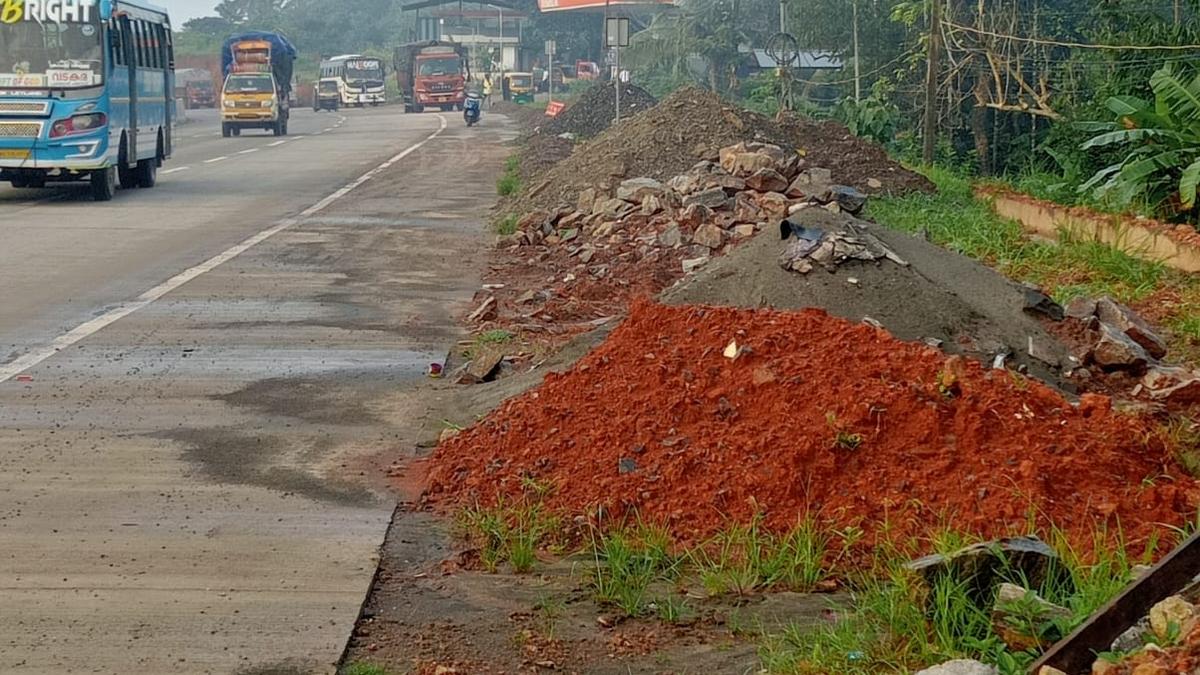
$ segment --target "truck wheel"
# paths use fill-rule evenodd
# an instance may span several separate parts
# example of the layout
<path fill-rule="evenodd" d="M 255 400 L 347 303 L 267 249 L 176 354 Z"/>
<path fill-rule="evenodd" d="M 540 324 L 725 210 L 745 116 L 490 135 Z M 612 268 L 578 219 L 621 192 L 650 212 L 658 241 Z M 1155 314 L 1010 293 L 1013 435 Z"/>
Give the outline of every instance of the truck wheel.
<path fill-rule="evenodd" d="M 228 124 L 222 123 L 222 137 L 227 138 L 231 137 L 231 130 Z"/>
<path fill-rule="evenodd" d="M 44 188 L 46 184 L 45 176 L 40 175 L 27 178 L 25 182 L 25 186 L 31 188 Z"/>
<path fill-rule="evenodd" d="M 107 167 L 102 169 L 92 171 L 89 177 L 91 192 L 94 201 L 102 202 L 112 200 L 115 195 L 117 179 L 117 172 L 116 167 Z"/>
<path fill-rule="evenodd" d="M 156 185 L 157 169 L 157 159 L 150 159 L 138 161 L 134 172 L 136 176 L 138 187 L 145 188 L 152 188 Z"/>
<path fill-rule="evenodd" d="M 24 178 L 19 178 L 15 177 L 10 181 L 13 188 L 21 189 L 30 187 L 28 179 Z"/>
<path fill-rule="evenodd" d="M 239 127 L 232 127 L 231 131 L 233 136 L 238 137 L 239 137 L 241 132 L 241 128 Z"/>

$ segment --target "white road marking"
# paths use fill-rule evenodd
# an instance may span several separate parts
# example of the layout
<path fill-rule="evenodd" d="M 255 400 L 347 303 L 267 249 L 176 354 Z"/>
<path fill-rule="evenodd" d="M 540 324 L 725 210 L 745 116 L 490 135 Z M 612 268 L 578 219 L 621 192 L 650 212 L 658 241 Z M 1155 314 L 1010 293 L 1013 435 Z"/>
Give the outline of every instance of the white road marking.
<path fill-rule="evenodd" d="M 229 158 L 226 156 L 221 156 L 209 159 L 202 161 L 206 164 L 222 161 Z"/>
<path fill-rule="evenodd" d="M 286 140 L 280 140 L 268 144 L 268 147 L 275 147 L 283 144 L 287 142 Z"/>
<path fill-rule="evenodd" d="M 257 152 L 260 150 L 257 148 L 250 148 L 252 149 L 248 149 L 240 151 L 237 154 L 243 155 Z"/>
<path fill-rule="evenodd" d="M 46 360 L 60 351 L 81 341 L 121 319 L 150 304 L 194 279 L 220 266 L 249 249 L 297 223 L 302 219 L 316 214 L 439 136 L 447 127 L 446 119 L 439 114 L 439 128 L 421 141 L 412 145 L 300 213 L 298 218 L 286 218 L 206 261 L 188 269 L 153 287 L 130 301 L 125 302 L 57 337 L 48 344 L 38 348 L 0 367 L 0 384 L 5 382 Z"/>
<path fill-rule="evenodd" d="M 326 128 L 322 131 L 324 132 L 328 132 L 333 130 L 333 127 L 329 127 L 331 128 Z"/>
<path fill-rule="evenodd" d="M 161 173 L 165 175 L 168 174 L 190 170 L 190 167 L 186 166 L 177 167 L 162 171 Z"/>

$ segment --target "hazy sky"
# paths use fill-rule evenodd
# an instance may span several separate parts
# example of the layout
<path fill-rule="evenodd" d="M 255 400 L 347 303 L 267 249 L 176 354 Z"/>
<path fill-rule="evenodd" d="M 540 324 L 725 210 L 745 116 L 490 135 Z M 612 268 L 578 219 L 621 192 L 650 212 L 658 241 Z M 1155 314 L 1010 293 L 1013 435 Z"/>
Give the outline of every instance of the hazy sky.
<path fill-rule="evenodd" d="M 190 19 L 202 16 L 209 16 L 214 14 L 213 9 L 220 0 L 151 0 L 152 4 L 156 4 L 167 8 L 171 17 L 172 25 L 177 28 Z"/>

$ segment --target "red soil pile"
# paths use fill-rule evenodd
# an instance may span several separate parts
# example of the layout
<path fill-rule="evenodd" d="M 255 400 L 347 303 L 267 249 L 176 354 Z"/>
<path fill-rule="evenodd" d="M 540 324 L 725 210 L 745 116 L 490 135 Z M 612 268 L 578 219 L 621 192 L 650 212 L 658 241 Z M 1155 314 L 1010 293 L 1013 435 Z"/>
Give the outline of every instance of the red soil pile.
<path fill-rule="evenodd" d="M 884 331 L 834 318 L 817 309 L 792 312 L 687 306 L 669 308 L 640 300 L 608 340 L 566 373 L 548 375 L 542 386 L 504 404 L 486 419 L 440 446 L 433 456 L 427 495 L 433 502 L 450 505 L 520 494 L 523 476 L 552 484 L 547 506 L 577 513 L 602 504 L 610 515 L 632 514 L 667 525 L 682 542 L 695 542 L 727 525 L 728 520 L 747 521 L 759 510 L 772 529 L 786 529 L 804 514 L 815 514 L 837 526 L 860 525 L 872 541 L 887 521 L 889 537 L 906 538 L 947 527 L 992 538 L 1024 529 L 1031 511 L 1084 540 L 1099 524 L 1119 525 L 1132 545 L 1162 523 L 1182 523 L 1200 501 L 1200 488 L 1174 462 L 1151 421 L 1111 410 L 1108 398 L 1088 396 L 1077 408 L 1043 384 L 945 355 L 926 346 L 898 341 Z M 734 340 L 741 353 L 731 360 L 723 353 Z"/>

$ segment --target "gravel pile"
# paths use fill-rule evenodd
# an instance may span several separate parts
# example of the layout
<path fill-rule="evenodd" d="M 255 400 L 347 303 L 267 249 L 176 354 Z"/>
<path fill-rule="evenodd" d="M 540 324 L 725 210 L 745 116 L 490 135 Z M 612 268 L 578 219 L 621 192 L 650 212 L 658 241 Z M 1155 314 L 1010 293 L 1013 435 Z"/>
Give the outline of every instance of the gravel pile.
<path fill-rule="evenodd" d="M 932 190 L 930 183 L 886 157 L 882 150 L 856 137 L 844 138 L 836 126 L 790 123 L 785 126 L 727 102 L 711 92 L 693 87 L 682 88 L 649 109 L 604 131 L 590 141 L 576 145 L 575 152 L 526 185 L 523 192 L 503 206 L 506 212 L 522 214 L 538 209 L 556 209 L 562 204 L 574 204 L 580 192 L 590 187 L 606 192 L 626 178 L 647 177 L 664 180 L 685 172 L 700 160 L 715 160 L 720 148 L 747 141 L 763 141 L 803 152 L 809 166 L 820 166 L 829 161 L 848 173 L 847 177 L 833 171 L 833 182 L 850 185 L 868 194 L 901 193 L 915 189 Z"/>
<path fill-rule="evenodd" d="M 596 85 L 590 88 L 556 117 L 551 119 L 541 126 L 540 133 L 553 135 L 572 134 L 581 139 L 594 137 L 610 127 L 615 117 L 615 84 L 610 82 Z M 621 95 L 621 107 L 622 117 L 630 117 L 652 107 L 657 104 L 657 100 L 648 92 L 634 84 L 627 83 L 622 86 Z"/>

